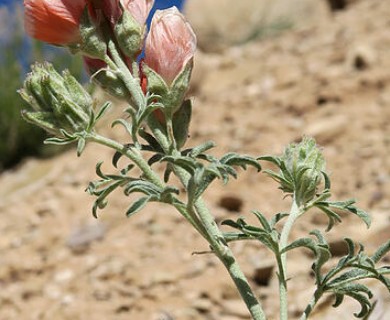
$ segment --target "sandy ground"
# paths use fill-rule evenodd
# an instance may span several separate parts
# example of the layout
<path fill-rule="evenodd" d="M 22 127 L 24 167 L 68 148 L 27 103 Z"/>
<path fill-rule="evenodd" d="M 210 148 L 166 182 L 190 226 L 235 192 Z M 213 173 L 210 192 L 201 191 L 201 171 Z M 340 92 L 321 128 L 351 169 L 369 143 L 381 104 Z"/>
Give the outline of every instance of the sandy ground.
<path fill-rule="evenodd" d="M 105 161 L 104 169 L 110 172 L 112 151 L 90 144 L 81 158 L 77 160 L 74 149 L 50 160 L 27 160 L 22 166 L 0 175 L 0 319 L 61 319 L 207 320 L 231 320 L 250 319 L 225 271 L 211 254 L 193 255 L 193 252 L 207 250 L 207 245 L 180 216 L 164 205 L 151 205 L 129 220 L 122 214 L 132 201 L 117 192 L 97 221 L 90 215 L 93 198 L 84 192 L 89 181 L 96 178 L 94 169 L 96 161 Z M 281 153 L 287 143 L 299 140 L 305 134 L 314 136 L 322 147 L 332 179 L 333 199 L 357 198 L 359 206 L 372 213 L 374 224 L 368 232 L 358 219 L 347 216 L 342 224 L 328 234 L 335 256 L 343 254 L 342 238 L 348 236 L 363 242 L 369 252 L 390 237 L 390 19 L 390 4 L 382 0 L 363 0 L 328 17 L 328 23 L 285 33 L 275 38 L 252 42 L 217 53 L 199 54 L 194 79 L 195 107 L 189 146 L 210 139 L 217 143 L 215 154 L 231 151 L 259 155 Z M 258 209 L 268 215 L 288 209 L 289 203 L 277 189 L 277 185 L 264 175 L 248 171 L 224 188 L 218 181 L 205 197 L 217 220 L 247 216 L 251 209 Z M 277 279 L 274 273 L 272 257 L 264 248 L 254 243 L 248 244 L 238 243 L 231 245 L 271 319 L 278 319 Z M 310 271 L 311 257 L 303 250 L 290 255 L 289 274 L 291 320 L 299 317 L 313 289 Z M 336 310 L 331 308 L 332 300 L 328 298 L 318 309 L 312 319 L 353 319 L 352 313 L 359 310 L 357 305 L 348 301 L 344 307 Z M 326 227 L 326 218 L 313 211 L 300 221 L 292 233 L 292 237 L 302 236 L 312 229 Z M 370 319 L 383 320 L 390 318 L 390 296 L 381 286 L 372 283 L 379 306 Z M 108 134 L 126 143 L 125 134 L 119 129 Z M 108 132 L 108 125 L 101 130 Z"/>

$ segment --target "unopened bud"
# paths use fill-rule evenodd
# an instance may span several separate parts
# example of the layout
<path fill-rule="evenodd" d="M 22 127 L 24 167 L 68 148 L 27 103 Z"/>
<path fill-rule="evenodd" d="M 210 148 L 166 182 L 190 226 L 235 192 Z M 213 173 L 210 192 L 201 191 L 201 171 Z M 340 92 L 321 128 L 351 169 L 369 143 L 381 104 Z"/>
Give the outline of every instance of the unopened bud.
<path fill-rule="evenodd" d="M 32 108 L 32 110 L 24 110 L 23 115 L 26 120 L 41 127 L 53 135 L 61 135 L 61 130 L 64 130 L 70 134 L 81 131 L 86 130 L 89 125 L 92 112 L 93 99 L 69 72 L 65 71 L 61 76 L 50 63 L 44 64 L 35 64 L 32 69 L 32 72 L 28 75 L 23 88 L 19 91 L 22 97 Z"/>
<path fill-rule="evenodd" d="M 285 191 L 294 194 L 296 200 L 298 204 L 304 204 L 312 200 L 315 196 L 317 192 L 317 189 L 322 180 L 325 167 L 325 161 L 323 156 L 314 139 L 312 138 L 304 137 L 302 141 L 298 144 L 292 144 L 287 147 L 281 159 L 283 163 L 283 167 L 281 168 L 281 172 L 286 182 L 281 181 L 281 188 Z"/>
<path fill-rule="evenodd" d="M 87 7 L 85 7 L 80 22 L 80 27 L 81 42 L 75 46 L 69 48 L 74 51 L 81 51 L 85 55 L 96 58 L 104 59 L 105 55 L 106 57 L 107 46 L 102 35 L 101 36 L 101 31 L 95 23 L 90 15 Z"/>
<path fill-rule="evenodd" d="M 145 48 L 145 64 L 144 71 L 147 79 L 148 91 L 161 96 L 163 104 L 173 111 L 180 107 L 187 91 L 188 91 L 190 78 L 193 66 L 193 59 L 196 48 L 196 37 L 191 27 L 182 14 L 175 7 L 165 10 L 158 10 L 153 18 L 150 31 L 146 39 Z"/>
<path fill-rule="evenodd" d="M 123 11 L 122 15 L 114 27 L 114 33 L 121 49 L 125 55 L 133 59 L 141 52 L 142 48 L 145 31 L 145 25 L 140 25 L 131 14 L 131 13 L 127 11 Z"/>

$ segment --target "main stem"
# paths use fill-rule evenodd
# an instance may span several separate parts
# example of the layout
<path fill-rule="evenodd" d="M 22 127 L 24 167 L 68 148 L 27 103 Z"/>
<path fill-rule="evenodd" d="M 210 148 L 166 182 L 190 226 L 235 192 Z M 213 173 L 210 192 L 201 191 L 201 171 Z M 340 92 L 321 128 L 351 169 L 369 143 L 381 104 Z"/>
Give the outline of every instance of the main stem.
<path fill-rule="evenodd" d="M 265 320 L 266 316 L 260 303 L 254 294 L 245 276 L 235 258 L 233 253 L 225 241 L 222 233 L 216 223 L 212 215 L 201 198 L 195 202 L 196 212 L 203 225 L 207 235 L 205 237 L 216 255 L 224 265 L 237 288 L 251 315 L 254 320 Z M 181 168 L 175 166 L 175 172 L 185 187 L 189 180 L 189 174 Z"/>
<path fill-rule="evenodd" d="M 286 253 L 284 253 L 278 258 L 279 274 L 279 288 L 280 310 L 280 320 L 288 320 L 288 305 L 287 282 L 286 278 L 287 274 L 287 264 Z M 293 201 L 289 216 L 283 228 L 280 239 L 279 246 L 280 250 L 283 250 L 288 244 L 288 239 L 293 225 L 296 220 L 300 215 L 300 211 L 298 205 L 293 197 Z"/>

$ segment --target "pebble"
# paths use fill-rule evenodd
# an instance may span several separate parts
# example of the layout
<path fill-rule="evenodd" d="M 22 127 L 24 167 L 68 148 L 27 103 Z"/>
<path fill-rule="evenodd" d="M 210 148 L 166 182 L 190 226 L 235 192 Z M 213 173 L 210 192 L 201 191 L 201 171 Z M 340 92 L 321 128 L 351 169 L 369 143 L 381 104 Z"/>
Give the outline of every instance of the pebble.
<path fill-rule="evenodd" d="M 337 239 L 330 242 L 329 243 L 330 251 L 333 257 L 341 257 L 348 254 L 348 246 L 346 242 L 342 239 Z"/>
<path fill-rule="evenodd" d="M 373 48 L 367 45 L 359 44 L 360 45 L 356 45 L 349 51 L 347 59 L 347 63 L 349 67 L 356 70 L 361 71 L 365 70 L 373 66 L 377 60 L 377 55 Z"/>
<path fill-rule="evenodd" d="M 220 198 L 219 205 L 230 212 L 240 212 L 242 208 L 243 204 L 243 200 L 240 198 L 236 196 L 232 195 L 226 195 Z"/>
<path fill-rule="evenodd" d="M 167 312 L 165 311 L 164 311 L 157 313 L 152 316 L 152 320 L 175 320 L 175 318 Z"/>
<path fill-rule="evenodd" d="M 328 143 L 332 141 L 339 136 L 344 132 L 348 124 L 348 118 L 344 115 L 336 115 L 323 120 L 317 121 L 311 124 L 307 129 L 305 133 L 306 135 L 314 137 L 319 144 L 324 144 Z"/>
<path fill-rule="evenodd" d="M 125 269 L 125 263 L 122 261 L 118 259 L 111 259 L 109 260 L 101 263 L 91 272 L 91 276 L 93 279 L 106 280 L 122 274 Z"/>
<path fill-rule="evenodd" d="M 209 299 L 205 298 L 199 298 L 195 300 L 194 300 L 192 304 L 192 307 L 198 311 L 202 313 L 206 313 L 210 312 L 213 306 L 213 304 Z"/>
<path fill-rule="evenodd" d="M 73 271 L 69 269 L 66 269 L 56 273 L 54 276 L 54 281 L 58 283 L 65 283 L 69 281 L 74 277 L 74 273 Z"/>
<path fill-rule="evenodd" d="M 261 286 L 266 286 L 268 285 L 271 278 L 274 273 L 274 268 L 275 266 L 273 262 L 267 262 L 269 263 L 265 263 L 260 266 L 256 267 L 253 274 L 253 278 L 256 283 L 257 284 Z"/>
<path fill-rule="evenodd" d="M 222 305 L 223 313 L 230 316 L 235 316 L 244 319 L 250 319 L 249 314 L 249 312 L 246 306 L 242 300 L 228 300 L 224 301 Z"/>
<path fill-rule="evenodd" d="M 51 299 L 55 300 L 61 297 L 62 296 L 62 292 L 60 287 L 54 284 L 47 284 L 43 289 L 45 296 Z"/>
<path fill-rule="evenodd" d="M 103 239 L 106 233 L 106 226 L 98 221 L 94 223 L 86 224 L 74 229 L 68 237 L 66 244 L 73 252 L 78 253 L 84 252 L 92 242 L 97 241 Z"/>

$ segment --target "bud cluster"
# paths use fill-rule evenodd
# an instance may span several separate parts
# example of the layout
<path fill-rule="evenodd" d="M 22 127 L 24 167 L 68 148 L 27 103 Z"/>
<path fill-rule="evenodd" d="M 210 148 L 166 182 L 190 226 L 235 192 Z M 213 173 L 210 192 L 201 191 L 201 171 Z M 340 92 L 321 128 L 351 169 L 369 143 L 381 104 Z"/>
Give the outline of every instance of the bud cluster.
<path fill-rule="evenodd" d="M 41 127 L 47 131 L 54 135 L 59 135 L 61 129 L 69 133 L 73 133 L 85 130 L 88 127 L 93 109 L 93 99 L 88 93 L 67 70 L 60 74 L 48 63 L 32 65 L 32 71 L 27 77 L 24 83 L 24 87 L 18 91 L 24 100 L 32 107 L 32 110 L 24 111 L 23 115 L 26 120 Z"/>

